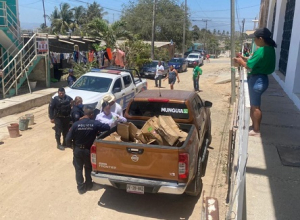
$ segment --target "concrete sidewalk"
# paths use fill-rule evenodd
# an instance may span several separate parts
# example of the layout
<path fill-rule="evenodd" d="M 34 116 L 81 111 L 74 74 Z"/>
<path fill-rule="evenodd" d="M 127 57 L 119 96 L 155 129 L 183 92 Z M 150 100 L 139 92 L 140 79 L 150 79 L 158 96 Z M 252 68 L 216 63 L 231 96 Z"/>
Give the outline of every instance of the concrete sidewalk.
<path fill-rule="evenodd" d="M 28 93 L 23 95 L 13 96 L 13 97 L 0 100 L 0 118 L 10 115 L 18 113 L 31 109 L 31 108 L 40 106 L 46 104 L 50 102 L 52 96 L 57 92 L 57 88 L 49 88 L 45 89 L 32 92 L 32 94 Z"/>
<path fill-rule="evenodd" d="M 249 137 L 247 173 L 246 180 L 247 219 L 252 220 L 271 220 L 275 219 L 282 220 L 293 220 L 300 219 L 300 212 L 298 209 L 298 204 L 300 200 L 300 167 L 283 166 L 276 147 L 283 146 L 288 150 L 292 148 L 296 149 L 300 149 L 300 112 L 288 97 L 272 76 L 269 76 L 270 84 L 268 89 L 264 94 L 262 98 L 262 105 L 261 107 L 263 115 L 261 130 L 261 138 L 253 137 Z M 300 156 L 297 160 L 300 161 Z"/>

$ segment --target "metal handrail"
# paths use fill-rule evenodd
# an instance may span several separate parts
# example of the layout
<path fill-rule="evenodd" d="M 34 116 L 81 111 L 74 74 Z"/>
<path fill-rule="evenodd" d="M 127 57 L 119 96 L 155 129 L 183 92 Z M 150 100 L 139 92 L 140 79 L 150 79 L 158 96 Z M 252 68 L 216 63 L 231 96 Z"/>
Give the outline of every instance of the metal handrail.
<path fill-rule="evenodd" d="M 36 34 L 34 34 L 29 40 L 13 58 L 3 69 L 4 74 L 2 78 L 2 84 L 3 94 L 4 98 L 5 96 L 14 85 L 16 88 L 16 94 L 17 92 L 17 81 L 25 74 L 28 81 L 28 79 L 27 70 L 37 56 Z M 14 67 L 10 68 L 12 65 L 12 63 Z M 8 70 L 6 74 L 5 70 Z M 31 93 L 31 89 L 29 87 L 30 91 Z M 20 67 L 17 66 L 20 65 Z M 28 45 L 31 44 L 33 45 Z"/>
<path fill-rule="evenodd" d="M 14 54 L 15 52 L 19 51 L 19 46 L 24 44 L 22 43 L 24 42 L 19 43 L 19 40 L 17 38 L 10 47 L 6 49 L 6 50 L 0 57 L 0 61 L 1 59 L 2 63 L 4 63 L 9 60 L 10 54 Z M 10 50 L 14 47 L 15 47 L 11 53 Z M 7 58 L 5 59 L 4 57 L 6 56 Z M 15 44 L 18 43 L 20 44 L 16 44 L 18 45 Z"/>
<path fill-rule="evenodd" d="M 4 71 L 7 67 L 9 65 L 17 58 L 20 53 L 22 53 L 25 48 L 31 41 L 31 40 L 35 38 L 36 34 L 36 32 L 29 40 L 20 50 L 14 57 L 7 65 L 2 71 Z"/>

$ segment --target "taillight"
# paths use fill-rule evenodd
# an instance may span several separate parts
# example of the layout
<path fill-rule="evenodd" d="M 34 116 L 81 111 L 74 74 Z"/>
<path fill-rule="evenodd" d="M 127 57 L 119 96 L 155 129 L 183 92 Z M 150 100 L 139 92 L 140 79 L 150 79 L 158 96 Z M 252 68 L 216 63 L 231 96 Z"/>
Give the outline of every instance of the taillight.
<path fill-rule="evenodd" d="M 157 102 L 168 103 L 169 101 L 169 99 L 165 99 L 153 98 L 149 98 L 148 101 L 151 102 Z"/>
<path fill-rule="evenodd" d="M 92 145 L 90 150 L 91 160 L 92 167 L 95 171 L 96 167 L 96 145 Z"/>
<path fill-rule="evenodd" d="M 179 171 L 179 179 L 184 179 L 188 178 L 189 172 L 189 166 L 188 168 L 189 162 L 189 155 L 186 153 L 180 153 L 179 156 L 179 161 L 178 165 Z"/>

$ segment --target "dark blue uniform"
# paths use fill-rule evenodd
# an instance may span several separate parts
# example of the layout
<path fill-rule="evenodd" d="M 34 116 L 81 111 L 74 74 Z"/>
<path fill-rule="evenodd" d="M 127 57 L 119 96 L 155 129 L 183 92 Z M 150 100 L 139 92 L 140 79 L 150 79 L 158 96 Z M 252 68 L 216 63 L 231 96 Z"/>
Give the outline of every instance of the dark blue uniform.
<path fill-rule="evenodd" d="M 67 82 L 69 87 L 73 85 L 73 83 L 77 80 L 75 76 L 71 75 L 70 74 L 67 78 Z"/>
<path fill-rule="evenodd" d="M 83 193 L 87 190 L 91 188 L 93 184 L 92 183 L 91 175 L 92 167 L 90 159 L 90 149 L 95 139 L 98 132 L 101 131 L 105 131 L 110 130 L 109 125 L 87 118 L 84 118 L 74 123 L 70 129 L 68 133 L 66 138 L 67 146 L 72 146 L 72 140 L 74 145 L 73 158 L 73 164 L 75 168 L 76 176 L 77 188 L 79 193 Z M 83 165 L 85 169 L 85 184 L 84 182 L 83 173 L 82 175 L 83 169 Z"/>
<path fill-rule="evenodd" d="M 73 123 L 74 123 L 80 119 L 80 118 L 84 116 L 84 113 L 82 107 L 77 106 L 73 106 L 72 110 L 71 111 L 71 119 Z"/>
<path fill-rule="evenodd" d="M 65 138 L 67 134 L 69 128 L 70 120 L 71 107 L 71 103 L 73 99 L 70 96 L 66 95 L 62 98 L 58 97 L 60 96 L 55 96 L 51 101 L 50 105 L 49 106 L 49 118 L 55 120 L 55 138 L 59 146 L 61 143 L 60 139 L 61 137 L 61 132 L 63 135 L 63 144 L 65 147 Z"/>

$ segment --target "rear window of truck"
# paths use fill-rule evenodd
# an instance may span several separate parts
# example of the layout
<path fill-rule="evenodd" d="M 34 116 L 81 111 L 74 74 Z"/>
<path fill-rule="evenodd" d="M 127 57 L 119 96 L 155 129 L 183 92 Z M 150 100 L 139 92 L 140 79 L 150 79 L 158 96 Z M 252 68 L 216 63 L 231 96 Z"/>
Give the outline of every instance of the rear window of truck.
<path fill-rule="evenodd" d="M 128 113 L 132 116 L 145 116 L 150 117 L 162 115 L 172 116 L 175 119 L 188 119 L 189 117 L 189 112 L 187 107 L 186 104 L 171 103 L 165 102 L 167 103 L 161 102 L 147 102 L 133 101 L 130 106 Z"/>

